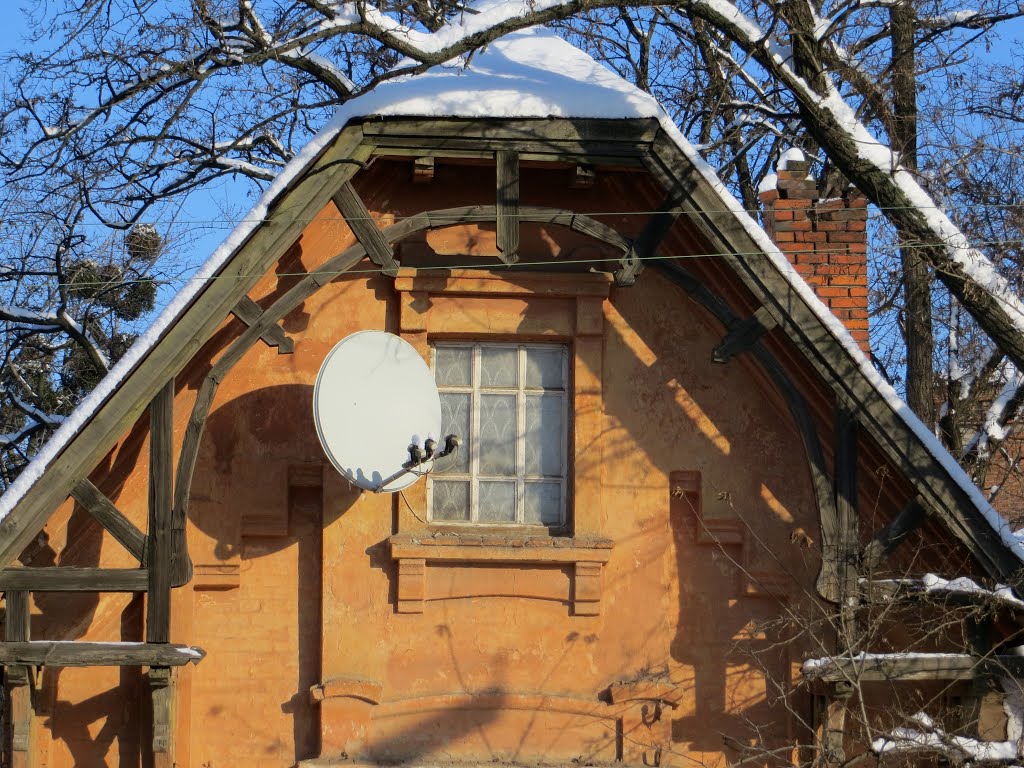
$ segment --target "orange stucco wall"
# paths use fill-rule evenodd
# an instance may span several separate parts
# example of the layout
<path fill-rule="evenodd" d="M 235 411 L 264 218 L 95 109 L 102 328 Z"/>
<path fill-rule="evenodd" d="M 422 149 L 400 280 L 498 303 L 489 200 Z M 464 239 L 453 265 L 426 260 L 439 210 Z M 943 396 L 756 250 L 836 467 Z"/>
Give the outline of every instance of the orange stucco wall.
<path fill-rule="evenodd" d="M 661 273 L 647 269 L 633 288 L 619 289 L 586 274 L 577 281 L 609 296 L 581 298 L 570 289 L 542 298 L 520 289 L 530 281 L 514 275 L 452 292 L 445 281 L 419 293 L 412 277 L 403 293 L 391 279 L 362 272 L 340 278 L 306 301 L 281 324 L 296 342 L 291 356 L 257 343 L 221 384 L 208 422 L 192 492 L 188 537 L 196 578 L 173 596 L 173 640 L 204 647 L 207 659 L 178 675 L 177 764 L 182 767 L 286 766 L 321 755 L 363 761 L 449 760 L 655 764 L 722 764 L 723 733 L 745 740 L 750 719 L 766 725 L 769 742 L 790 744 L 799 733 L 765 680 L 786 681 L 804 649 L 781 643 L 783 606 L 806 610 L 818 571 L 817 512 L 800 439 L 782 400 L 752 364 L 742 358 L 721 366 L 709 362 L 723 331 Z M 312 388 L 322 359 L 337 340 L 366 327 L 400 332 L 421 348 L 436 337 L 520 339 L 566 343 L 574 355 L 573 498 L 569 533 L 610 540 L 610 554 L 598 572 L 549 561 L 426 562 L 423 574 L 400 572 L 387 541 L 425 517 L 422 488 L 399 497 L 356 492 L 325 462 L 312 421 Z M 146 761 L 144 687 L 138 670 L 68 670 L 46 671 L 38 733 L 38 766 L 140 765 Z M 431 187 L 411 188 L 406 164 L 382 161 L 366 172 L 359 185 L 374 209 L 390 216 L 488 198 L 493 170 L 476 167 L 439 175 Z M 144 614 L 140 597 L 36 597 L 34 637 L 138 639 Z M 131 558 L 70 502 L 49 524 L 39 558 L 64 563 L 131 566 Z M 524 174 L 523 191 L 539 204 L 579 194 L 561 205 L 584 210 L 646 209 L 656 197 L 635 173 L 607 174 L 594 190 L 571 191 L 537 171 Z M 143 420 L 115 449 L 92 477 L 125 513 L 143 525 L 146 514 L 146 424 Z M 291 274 L 322 262 L 353 241 L 329 208 L 251 295 L 265 305 L 295 280 Z M 476 228 L 431 234 L 404 247 L 403 256 L 427 260 L 470 250 L 477 259 L 493 253 L 493 234 Z M 230 319 L 179 379 L 174 421 L 179 445 L 199 381 L 241 325 Z M 524 250 L 546 259 L 604 251 L 553 226 L 524 233 Z M 872 511 L 888 517 L 907 491 L 895 475 L 867 478 Z M 418 613 L 397 611 L 399 592 L 416 589 Z M 623 215 L 614 225 L 635 232 L 643 222 Z M 670 247 L 686 248 L 689 235 L 681 230 Z M 574 603 L 589 590 L 587 609 Z"/>

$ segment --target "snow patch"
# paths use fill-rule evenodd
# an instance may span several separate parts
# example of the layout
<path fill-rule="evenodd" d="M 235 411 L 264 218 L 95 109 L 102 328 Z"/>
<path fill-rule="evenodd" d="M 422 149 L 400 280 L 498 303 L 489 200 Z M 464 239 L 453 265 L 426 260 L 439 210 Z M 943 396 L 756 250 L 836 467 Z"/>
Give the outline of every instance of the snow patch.
<path fill-rule="evenodd" d="M 806 162 L 806 157 L 802 150 L 794 147 L 786 150 L 780 155 L 777 165 L 777 170 L 789 170 L 791 163 L 802 163 Z"/>

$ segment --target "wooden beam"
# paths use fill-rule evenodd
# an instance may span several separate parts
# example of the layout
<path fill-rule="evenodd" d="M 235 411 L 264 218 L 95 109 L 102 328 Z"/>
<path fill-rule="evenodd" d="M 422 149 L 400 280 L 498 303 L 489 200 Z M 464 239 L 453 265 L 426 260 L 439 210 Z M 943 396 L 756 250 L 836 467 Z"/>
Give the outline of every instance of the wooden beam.
<path fill-rule="evenodd" d="M 31 669 L 24 664 L 10 664 L 4 661 L 4 701 L 6 713 L 4 741 L 7 763 L 13 768 L 28 768 L 32 765 L 33 745 L 34 708 L 32 700 Z M 8 642 L 28 642 L 30 635 L 29 592 L 22 590 L 7 590 L 6 595 L 5 637 Z"/>
<path fill-rule="evenodd" d="M 414 159 L 413 166 L 413 175 L 412 180 L 414 184 L 423 184 L 433 181 L 435 173 L 435 160 L 431 155 L 426 157 L 418 157 Z"/>
<path fill-rule="evenodd" d="M 46 592 L 145 592 L 148 588 L 148 578 L 146 569 L 139 568 L 127 569 L 113 569 L 63 566 L 34 568 L 30 567 L 9 568 L 0 570 L 0 590 L 20 590 Z"/>
<path fill-rule="evenodd" d="M 420 141 L 425 146 L 446 145 L 451 140 L 492 141 L 512 144 L 525 138 L 548 146 L 554 152 L 561 143 L 598 142 L 605 144 L 649 144 L 661 128 L 657 119 L 628 120 L 610 119 L 575 119 L 525 118 L 517 119 L 495 118 L 474 119 L 456 118 L 391 118 L 386 121 L 368 120 L 362 124 L 362 130 L 369 140 L 378 141 L 392 137 L 406 137 Z"/>
<path fill-rule="evenodd" d="M 172 768 L 175 764 L 174 756 L 175 680 L 172 670 L 166 667 L 151 666 L 147 674 L 147 681 L 149 685 L 152 707 L 152 728 L 153 768 Z"/>
<path fill-rule="evenodd" d="M 278 354 L 291 354 L 294 349 L 294 342 L 277 323 L 275 323 L 266 327 L 265 331 L 260 338 L 269 346 L 278 348 Z M 243 295 L 233 308 L 232 313 L 246 325 L 251 326 L 258 321 L 263 311 L 261 307 L 247 295 Z"/>
<path fill-rule="evenodd" d="M 658 211 L 650 218 L 639 236 L 622 259 L 620 269 L 613 273 L 618 286 L 630 286 L 634 284 L 637 277 L 644 267 L 644 260 L 653 256 L 661 242 L 668 233 L 681 213 L 678 197 L 671 193 Z"/>
<path fill-rule="evenodd" d="M 863 571 L 869 574 L 877 569 L 885 558 L 898 548 L 908 535 L 919 527 L 927 517 L 926 511 L 919 499 L 915 498 L 906 505 L 889 524 L 879 531 L 865 547 L 861 556 Z"/>
<path fill-rule="evenodd" d="M 173 414 L 174 382 L 171 378 L 159 391 L 150 404 L 150 440 L 148 564 L 148 587 L 146 625 L 146 641 L 152 643 L 168 643 L 170 630 L 170 603 L 172 554 L 171 520 L 173 505 Z"/>
<path fill-rule="evenodd" d="M 345 182 L 334 195 L 332 199 L 358 241 L 364 248 L 371 261 L 381 267 L 384 273 L 389 276 L 396 276 L 399 267 L 394 257 L 394 250 L 373 219 L 366 206 L 350 182 Z"/>
<path fill-rule="evenodd" d="M 496 225 L 497 245 L 502 261 L 506 264 L 516 263 L 519 259 L 520 225 L 519 207 L 520 201 L 519 160 L 518 153 L 514 151 L 498 151 L 496 155 Z"/>
<path fill-rule="evenodd" d="M 766 333 L 778 325 L 765 307 L 761 307 L 752 316 L 733 325 L 729 332 L 718 346 L 713 350 L 712 358 L 715 363 L 726 363 L 734 356 L 746 351 Z"/>
<path fill-rule="evenodd" d="M 84 478 L 72 489 L 71 496 L 79 503 L 120 543 L 142 564 L 145 557 L 146 536 L 129 520 L 116 507 L 88 478 Z"/>
<path fill-rule="evenodd" d="M 992 591 L 971 589 L 939 588 L 927 585 L 919 578 L 899 578 L 897 579 L 862 579 L 859 585 L 861 603 L 885 605 L 895 602 L 927 602 L 945 607 L 958 606 L 983 609 L 987 617 L 1001 609 L 1019 615 L 1024 611 L 1024 607 L 1015 598 Z"/>
<path fill-rule="evenodd" d="M 172 525 L 178 545 L 177 555 L 173 562 L 172 587 L 179 587 L 190 581 L 192 573 L 192 563 L 188 552 L 186 531 L 191 489 L 201 441 L 207 419 L 220 381 L 209 375 L 203 381 L 196 396 L 181 446 L 174 485 L 174 505 L 172 519 Z M 262 334 L 252 339 L 261 338 Z M 258 319 L 255 324 L 262 322 Z"/>
<path fill-rule="evenodd" d="M 994 655 L 983 657 L 967 654 L 877 654 L 864 657 L 836 657 L 823 664 L 802 670 L 805 679 L 827 682 L 894 682 L 931 680 L 936 681 L 971 680 L 977 677 L 995 674 L 1017 678 L 1024 677 L 1024 657 L 1013 655 Z"/>
<path fill-rule="evenodd" d="M 836 572 L 840 579 L 840 603 L 844 630 L 843 649 L 848 649 L 856 636 L 853 609 L 858 603 L 857 596 L 859 591 L 857 561 L 859 545 L 859 521 L 857 509 L 858 435 L 858 425 L 853 411 L 848 403 L 840 399 L 835 408 L 834 423 L 835 443 L 833 467 L 838 539 L 832 548 L 832 556 L 837 557 Z M 828 555 L 828 549 L 823 541 L 823 555 Z"/>
<path fill-rule="evenodd" d="M 548 162 L 555 160 L 588 164 L 635 164 L 648 149 L 659 128 L 657 120 L 587 120 L 535 119 L 503 120 L 441 118 L 437 119 L 393 119 L 364 123 L 362 127 L 367 138 L 381 155 L 403 151 L 414 156 L 428 152 L 435 156 L 479 156 L 481 152 L 491 153 L 506 150 Z"/>
<path fill-rule="evenodd" d="M 40 665 L 60 667 L 107 666 L 181 666 L 189 663 L 198 664 L 206 655 L 202 649 L 181 645 L 165 643 L 58 641 L 7 641 L 0 644 L 0 663 L 7 665 Z"/>

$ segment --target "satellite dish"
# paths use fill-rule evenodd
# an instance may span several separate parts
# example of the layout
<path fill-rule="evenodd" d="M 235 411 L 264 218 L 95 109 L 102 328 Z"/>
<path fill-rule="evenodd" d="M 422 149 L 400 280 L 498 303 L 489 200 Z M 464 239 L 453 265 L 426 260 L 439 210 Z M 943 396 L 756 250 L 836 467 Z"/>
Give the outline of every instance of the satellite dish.
<path fill-rule="evenodd" d="M 314 417 L 319 438 L 326 454 L 335 468 L 353 484 L 366 490 L 392 492 L 401 490 L 415 482 L 420 473 L 406 471 L 411 465 L 410 444 L 422 446 L 428 439 L 435 440 L 441 429 L 440 398 L 431 371 L 414 347 L 398 336 L 382 331 L 361 331 L 346 337 L 333 348 L 323 362 L 314 389 Z"/>

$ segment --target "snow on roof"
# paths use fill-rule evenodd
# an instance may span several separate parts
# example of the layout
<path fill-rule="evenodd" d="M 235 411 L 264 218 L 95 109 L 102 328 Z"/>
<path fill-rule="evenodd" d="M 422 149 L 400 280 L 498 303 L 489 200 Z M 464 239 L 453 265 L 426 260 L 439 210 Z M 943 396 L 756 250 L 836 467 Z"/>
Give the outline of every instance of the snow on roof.
<path fill-rule="evenodd" d="M 824 305 L 764 231 L 743 208 L 653 97 L 639 90 L 577 48 L 546 30 L 532 29 L 509 34 L 472 55 L 433 68 L 421 74 L 385 82 L 371 92 L 342 106 L 329 123 L 291 160 L 269 186 L 244 221 L 238 225 L 91 394 L 84 399 L 0 499 L 0 519 L 7 515 L 57 456 L 186 309 L 212 275 L 216 274 L 263 220 L 272 204 L 354 118 L 376 116 L 492 118 L 655 118 L 720 197 L 722 202 L 860 367 L 863 374 L 965 492 L 992 527 L 998 531 L 1004 544 L 1024 562 L 1024 543 L 1013 536 L 1008 524 L 991 506 L 933 434 L 877 372 L 839 319 Z"/>

